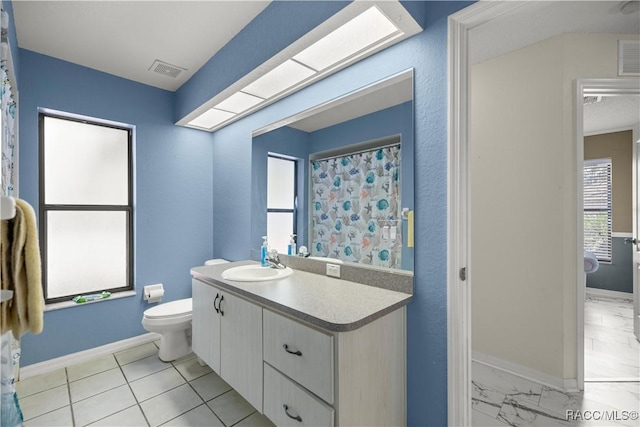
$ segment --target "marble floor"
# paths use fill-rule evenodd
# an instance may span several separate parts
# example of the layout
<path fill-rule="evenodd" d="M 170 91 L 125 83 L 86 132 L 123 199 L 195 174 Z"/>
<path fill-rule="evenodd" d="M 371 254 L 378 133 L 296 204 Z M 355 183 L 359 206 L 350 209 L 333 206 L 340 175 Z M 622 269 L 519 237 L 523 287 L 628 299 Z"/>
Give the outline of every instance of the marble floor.
<path fill-rule="evenodd" d="M 163 363 L 157 356 L 158 350 L 156 342 L 144 345 L 20 381 L 15 384 L 26 427 L 45 426 L 170 426 L 273 427 L 272 423 L 257 411 L 207 366 L 201 367 L 193 354 L 171 363 Z"/>
<path fill-rule="evenodd" d="M 589 297 L 585 301 L 585 381 L 640 381 L 640 344 L 633 334 L 633 311 L 632 300 L 623 300 Z"/>
<path fill-rule="evenodd" d="M 630 301 L 588 298 L 585 305 L 585 390 L 578 393 L 566 393 L 518 377 L 474 361 L 472 367 L 473 388 L 472 415 L 473 426 L 634 426 L 639 426 L 638 415 L 640 408 L 640 380 L 639 375 L 640 349 L 633 335 L 632 320 L 632 307 Z"/>

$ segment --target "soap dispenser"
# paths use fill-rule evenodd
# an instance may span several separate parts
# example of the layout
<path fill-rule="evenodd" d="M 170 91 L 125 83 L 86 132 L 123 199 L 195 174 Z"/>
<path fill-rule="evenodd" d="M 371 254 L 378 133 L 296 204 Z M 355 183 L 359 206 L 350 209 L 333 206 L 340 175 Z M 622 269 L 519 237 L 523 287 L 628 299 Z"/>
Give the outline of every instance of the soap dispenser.
<path fill-rule="evenodd" d="M 296 249 L 296 245 L 295 238 L 296 234 L 291 234 L 290 237 L 291 238 L 288 245 L 288 255 L 295 255 L 297 254 Z"/>
<path fill-rule="evenodd" d="M 261 265 L 264 267 L 269 267 L 270 265 L 268 261 L 267 261 L 269 249 L 267 240 L 267 236 L 262 236 L 263 240 L 262 246 L 261 249 Z"/>

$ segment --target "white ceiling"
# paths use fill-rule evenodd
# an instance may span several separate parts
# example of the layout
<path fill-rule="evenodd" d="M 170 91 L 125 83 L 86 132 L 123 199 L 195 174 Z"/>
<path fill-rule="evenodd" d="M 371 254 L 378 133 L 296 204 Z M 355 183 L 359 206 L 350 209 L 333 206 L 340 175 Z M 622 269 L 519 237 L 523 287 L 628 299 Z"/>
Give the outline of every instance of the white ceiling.
<path fill-rule="evenodd" d="M 477 63 L 532 44 L 560 34 L 577 33 L 595 33 L 640 34 L 640 21 L 639 12 L 624 14 L 619 11 L 620 0 L 613 1 L 544 1 L 522 2 L 522 6 L 494 20 L 488 25 L 482 25 L 470 30 L 469 47 L 469 58 L 472 64 Z"/>
<path fill-rule="evenodd" d="M 469 57 L 472 64 L 481 62 L 524 47 L 560 34 L 581 33 L 640 34 L 640 12 L 623 14 L 620 10 L 620 5 L 626 1 L 613 1 L 539 1 L 527 3 L 495 20 L 489 25 L 482 25 L 471 30 L 469 40 Z M 631 126 L 640 120 L 640 106 L 638 97 L 608 97 L 603 103 L 584 105 L 584 133 L 591 133 L 618 129 Z"/>
<path fill-rule="evenodd" d="M 469 34 L 470 58 L 472 63 L 480 62 L 532 44 L 563 33 L 607 33 L 636 34 L 640 33 L 640 16 L 639 12 L 624 14 L 619 9 L 620 1 L 543 1 L 521 2 L 522 6 L 494 21 L 488 26 L 475 27 Z M 310 132 L 393 106 L 412 99 L 412 87 L 407 88 L 407 83 L 412 84 L 408 80 L 366 95 L 303 119 L 288 125 L 301 130 Z M 640 121 L 640 97 L 608 97 L 606 102 L 584 106 L 584 125 L 585 133 L 612 130 L 629 127 Z"/>
<path fill-rule="evenodd" d="M 584 105 L 583 109 L 584 125 L 584 134 L 590 134 L 606 131 L 614 131 L 632 127 L 640 121 L 640 96 L 613 96 L 611 97 L 603 97 L 601 102 Z"/>
<path fill-rule="evenodd" d="M 410 74 L 408 77 L 395 82 L 388 86 L 381 84 L 373 91 L 363 90 L 345 98 L 331 103 L 331 108 L 324 109 L 312 115 L 289 124 L 290 127 L 307 132 L 311 132 L 341 123 L 398 105 L 413 100 L 413 79 Z"/>
<path fill-rule="evenodd" d="M 268 5 L 271 1 L 26 1 L 14 0 L 13 5 L 18 43 L 19 47 L 166 90 L 175 91 Z M 149 71 L 150 67 L 157 59 L 185 69 L 175 78 Z"/>
<path fill-rule="evenodd" d="M 175 91 L 268 5 L 268 1 L 29 1 L 14 0 L 13 5 L 19 47 L 160 88 Z M 639 13 L 621 14 L 618 8 L 620 1 L 537 1 L 520 7 L 488 25 L 474 28 L 470 35 L 470 59 L 472 63 L 488 59 L 562 33 L 581 32 L 640 33 Z M 638 117 L 635 110 L 620 105 L 609 114 L 599 113 L 597 122 L 585 115 L 585 130 L 594 128 L 613 129 L 617 126 L 612 120 L 621 121 L 624 114 L 628 117 Z M 186 69 L 175 78 L 148 71 L 155 59 Z M 303 129 L 317 129 L 337 122 L 329 119 L 330 111 L 316 118 L 318 123 L 299 124 Z M 386 107 L 376 101 L 368 100 L 369 112 Z M 595 107 L 604 110 L 623 100 L 617 100 Z M 342 112 L 338 117 L 348 114 L 356 117 L 367 113 L 360 110 L 351 113 Z"/>

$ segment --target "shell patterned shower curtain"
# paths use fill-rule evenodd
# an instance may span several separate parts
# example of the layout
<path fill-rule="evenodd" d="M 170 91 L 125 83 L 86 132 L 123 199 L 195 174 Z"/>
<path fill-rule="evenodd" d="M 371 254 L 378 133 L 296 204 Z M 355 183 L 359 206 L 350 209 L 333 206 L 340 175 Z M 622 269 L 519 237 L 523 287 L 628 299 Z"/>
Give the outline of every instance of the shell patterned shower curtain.
<path fill-rule="evenodd" d="M 312 217 L 311 232 L 311 254 L 313 255 L 378 266 L 400 268 L 402 247 L 401 194 L 400 166 L 401 162 L 401 145 L 397 144 L 364 152 L 360 152 L 332 158 L 311 161 L 311 200 L 310 213 Z"/>

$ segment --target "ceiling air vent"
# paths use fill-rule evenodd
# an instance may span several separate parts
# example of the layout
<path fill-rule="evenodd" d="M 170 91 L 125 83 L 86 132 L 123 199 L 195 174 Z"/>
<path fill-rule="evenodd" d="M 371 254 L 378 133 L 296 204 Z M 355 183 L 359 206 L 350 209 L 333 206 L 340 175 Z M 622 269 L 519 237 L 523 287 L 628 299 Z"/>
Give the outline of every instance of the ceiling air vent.
<path fill-rule="evenodd" d="M 618 43 L 619 47 L 618 52 L 618 76 L 640 76 L 640 40 L 619 40 Z"/>
<path fill-rule="evenodd" d="M 169 64 L 165 62 L 156 59 L 148 70 L 169 77 L 176 78 L 182 71 L 186 71 L 187 69 L 177 66 Z"/>

